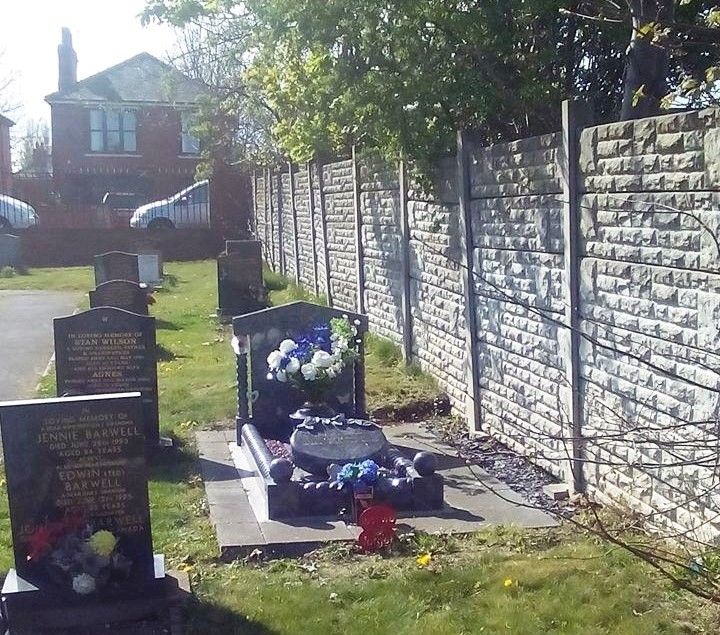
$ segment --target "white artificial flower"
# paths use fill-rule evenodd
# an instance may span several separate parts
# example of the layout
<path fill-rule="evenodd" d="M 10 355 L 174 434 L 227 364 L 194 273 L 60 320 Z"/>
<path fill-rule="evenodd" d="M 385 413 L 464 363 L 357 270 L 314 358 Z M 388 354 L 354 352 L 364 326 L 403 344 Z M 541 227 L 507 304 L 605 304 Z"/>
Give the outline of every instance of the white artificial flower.
<path fill-rule="evenodd" d="M 330 366 L 333 362 L 332 356 L 328 353 L 324 351 L 320 350 L 315 352 L 311 360 L 313 364 L 320 368 L 326 368 Z"/>
<path fill-rule="evenodd" d="M 266 374 L 266 379 L 271 380 L 275 379 L 274 378 L 273 374 L 270 372 Z"/>
<path fill-rule="evenodd" d="M 278 370 L 276 374 L 276 380 L 282 383 L 288 382 L 287 381 L 287 375 L 285 370 Z"/>
<path fill-rule="evenodd" d="M 231 346 L 236 356 L 242 355 L 244 351 L 239 339 L 237 336 L 234 336 L 231 341 Z"/>
<path fill-rule="evenodd" d="M 277 370 L 279 369 L 284 356 L 280 351 L 272 351 L 268 356 L 267 361 L 268 365 L 271 370 Z"/>
<path fill-rule="evenodd" d="M 336 377 L 338 373 L 335 366 L 332 366 L 327 369 L 327 376 L 332 379 Z"/>
<path fill-rule="evenodd" d="M 297 348 L 297 344 L 294 340 L 290 339 L 286 339 L 281 342 L 279 346 L 279 350 L 283 355 L 287 355 Z"/>
<path fill-rule="evenodd" d="M 73 589 L 77 594 L 85 595 L 94 592 L 96 589 L 96 582 L 94 577 L 86 573 L 82 573 L 73 577 L 72 583 Z"/>
<path fill-rule="evenodd" d="M 300 369 L 304 379 L 307 381 L 312 381 L 316 379 L 318 369 L 316 365 L 312 363 L 307 363 L 302 365 L 301 369 Z"/>
<path fill-rule="evenodd" d="M 300 369 L 300 363 L 298 359 L 293 357 L 289 361 L 285 369 L 286 373 L 291 375 L 297 373 Z"/>

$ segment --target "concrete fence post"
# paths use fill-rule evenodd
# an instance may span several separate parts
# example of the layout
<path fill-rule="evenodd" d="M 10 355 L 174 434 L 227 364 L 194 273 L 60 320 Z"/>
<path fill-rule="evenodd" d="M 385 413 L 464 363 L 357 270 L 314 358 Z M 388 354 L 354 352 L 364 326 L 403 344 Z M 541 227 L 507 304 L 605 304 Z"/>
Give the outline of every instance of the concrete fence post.
<path fill-rule="evenodd" d="M 410 363 L 412 359 L 413 339 L 413 328 L 411 306 L 410 246 L 410 229 L 408 203 L 408 188 L 406 166 L 405 160 L 401 160 L 398 167 L 399 185 L 400 219 L 401 279 L 402 329 L 402 349 L 405 362 Z"/>
<path fill-rule="evenodd" d="M 355 227 L 356 267 L 357 291 L 357 313 L 365 314 L 365 298 L 364 253 L 362 235 L 363 230 L 362 221 L 361 194 L 361 190 L 359 168 L 359 164 L 357 156 L 356 146 L 352 145 L 352 168 Z"/>
<path fill-rule="evenodd" d="M 457 135 L 457 168 L 459 207 L 459 227 L 462 275 L 462 285 L 464 298 L 465 340 L 464 372 L 467 389 L 466 416 L 471 431 L 481 430 L 481 413 L 480 376 L 478 363 L 477 300 L 473 276 L 474 258 L 474 248 L 471 211 L 470 144 L 465 132 L 459 131 Z"/>
<path fill-rule="evenodd" d="M 266 175 L 267 208 L 269 219 L 270 243 L 270 265 L 274 270 L 279 268 L 282 274 L 282 261 L 281 257 L 276 263 L 276 251 L 277 247 L 275 233 L 275 227 L 274 210 L 275 212 L 273 185 L 273 176 L 271 168 L 266 168 Z"/>
<path fill-rule="evenodd" d="M 290 195 L 290 205 L 292 224 L 293 246 L 295 277 L 296 284 L 300 286 L 300 269 L 299 244 L 297 214 L 297 208 L 295 198 L 295 191 L 293 165 L 291 161 L 288 164 L 289 189 Z"/>
<path fill-rule="evenodd" d="M 316 240 L 315 213 L 315 200 L 312 173 L 312 161 L 307 161 L 306 166 L 307 170 L 308 192 L 309 218 L 310 218 L 311 240 L 312 252 L 311 256 L 312 260 L 313 286 L 313 291 L 316 296 L 319 296 L 318 263 L 318 246 Z"/>
<path fill-rule="evenodd" d="M 580 250 L 581 186 L 579 161 L 581 129 L 591 123 L 591 110 L 586 103 L 566 100 L 562 105 L 562 147 L 559 156 L 561 178 L 563 190 L 563 216 L 564 262 L 563 291 L 565 308 L 564 321 L 568 331 L 561 346 L 567 382 L 565 408 L 568 414 L 572 441 L 572 459 L 570 467 L 575 491 L 583 493 L 586 489 L 584 466 L 583 417 L 583 398 L 581 386 L 580 359 L 580 322 L 579 303 L 580 281 Z"/>
<path fill-rule="evenodd" d="M 325 293 L 328 306 L 333 307 L 333 296 L 331 286 L 331 281 L 330 262 L 328 244 L 327 212 L 326 203 L 323 164 L 321 160 L 316 159 L 319 199 L 319 208 L 321 228 L 323 261 L 324 265 L 324 275 Z"/>

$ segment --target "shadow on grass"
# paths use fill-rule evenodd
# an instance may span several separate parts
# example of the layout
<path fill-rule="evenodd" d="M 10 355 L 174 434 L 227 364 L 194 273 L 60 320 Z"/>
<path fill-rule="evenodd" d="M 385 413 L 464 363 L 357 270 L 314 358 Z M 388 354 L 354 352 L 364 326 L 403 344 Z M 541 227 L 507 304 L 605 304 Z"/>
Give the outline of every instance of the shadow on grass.
<path fill-rule="evenodd" d="M 173 443 L 172 447 L 158 449 L 151 457 L 149 463 L 149 475 L 152 480 L 172 482 L 185 482 L 190 478 L 199 474 L 199 465 L 198 458 L 192 447 L 188 446 L 183 440 L 171 434 Z"/>
<path fill-rule="evenodd" d="M 178 331 L 182 329 L 172 322 L 160 318 L 156 318 L 155 322 L 157 330 L 163 330 Z"/>
<path fill-rule="evenodd" d="M 186 633 L 190 635 L 205 635 L 212 632 L 224 635 L 280 635 L 279 631 L 267 627 L 261 623 L 233 611 L 226 607 L 213 604 L 207 601 L 196 600 L 188 606 L 188 619 Z"/>
<path fill-rule="evenodd" d="M 161 344 L 156 344 L 156 360 L 159 362 L 167 362 L 172 361 L 176 359 L 182 359 L 188 356 L 177 354 Z"/>
<path fill-rule="evenodd" d="M 178 276 L 171 274 L 164 274 L 162 280 L 162 287 L 157 291 L 161 293 L 168 291 L 177 287 L 182 281 Z"/>

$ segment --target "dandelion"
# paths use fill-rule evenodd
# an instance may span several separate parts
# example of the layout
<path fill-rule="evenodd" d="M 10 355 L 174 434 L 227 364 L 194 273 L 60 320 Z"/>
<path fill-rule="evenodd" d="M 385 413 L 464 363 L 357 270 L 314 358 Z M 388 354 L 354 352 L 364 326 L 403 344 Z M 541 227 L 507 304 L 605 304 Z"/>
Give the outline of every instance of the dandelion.
<path fill-rule="evenodd" d="M 419 567 L 425 567 L 431 563 L 432 557 L 430 553 L 425 553 L 427 554 L 423 554 L 419 555 L 416 559 L 416 562 Z"/>
<path fill-rule="evenodd" d="M 504 587 L 507 588 L 511 587 L 514 583 L 513 579 L 509 578 L 508 578 L 504 580 Z"/>

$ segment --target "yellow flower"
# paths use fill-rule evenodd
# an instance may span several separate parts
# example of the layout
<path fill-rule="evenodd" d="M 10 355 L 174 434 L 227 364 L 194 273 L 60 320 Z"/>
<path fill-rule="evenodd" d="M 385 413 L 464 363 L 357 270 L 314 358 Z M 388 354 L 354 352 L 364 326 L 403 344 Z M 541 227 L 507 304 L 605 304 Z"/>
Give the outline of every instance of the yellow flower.
<path fill-rule="evenodd" d="M 418 566 L 423 567 L 427 566 L 431 561 L 432 557 L 431 554 L 427 553 L 425 554 L 419 555 L 416 559 Z"/>
<path fill-rule="evenodd" d="M 514 583 L 514 582 L 511 578 L 507 578 L 504 582 L 504 587 L 509 588 L 507 587 L 511 587 Z"/>
<path fill-rule="evenodd" d="M 98 555 L 107 557 L 112 553 L 117 543 L 116 537 L 110 532 L 106 530 L 101 530 L 94 533 L 91 537 L 89 542 L 91 547 Z"/>

